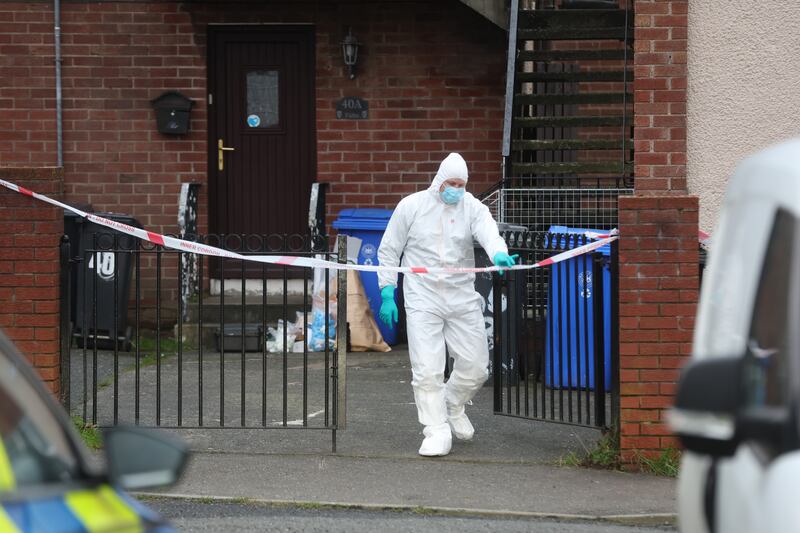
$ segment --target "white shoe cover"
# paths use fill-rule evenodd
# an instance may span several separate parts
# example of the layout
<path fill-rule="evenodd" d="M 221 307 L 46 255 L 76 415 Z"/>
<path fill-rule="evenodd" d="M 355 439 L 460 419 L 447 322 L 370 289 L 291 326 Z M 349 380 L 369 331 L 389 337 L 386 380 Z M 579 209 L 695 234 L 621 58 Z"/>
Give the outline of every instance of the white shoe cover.
<path fill-rule="evenodd" d="M 448 405 L 448 422 L 453 434 L 457 439 L 469 441 L 474 437 L 474 428 L 465 413 L 465 410 L 463 404 L 459 409 L 453 409 L 452 411 Z"/>
<path fill-rule="evenodd" d="M 422 456 L 444 456 L 450 453 L 452 445 L 452 437 L 450 428 L 448 424 L 443 424 L 434 426 L 425 426 L 423 433 L 425 437 L 418 452 Z"/>

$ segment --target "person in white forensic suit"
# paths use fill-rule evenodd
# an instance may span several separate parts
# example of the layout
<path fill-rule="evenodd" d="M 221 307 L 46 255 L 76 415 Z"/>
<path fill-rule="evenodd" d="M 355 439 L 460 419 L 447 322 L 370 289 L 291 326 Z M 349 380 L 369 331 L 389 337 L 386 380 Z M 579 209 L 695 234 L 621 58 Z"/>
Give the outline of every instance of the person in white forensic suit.
<path fill-rule="evenodd" d="M 475 431 L 465 412 L 465 406 L 488 378 L 489 353 L 480 296 L 474 288 L 475 275 L 471 273 L 443 274 L 409 274 L 404 277 L 404 295 L 413 389 L 419 422 L 424 426 L 424 439 L 418 453 L 424 456 L 444 456 L 451 451 L 453 434 L 457 439 L 470 440 Z M 477 241 L 498 266 L 513 266 L 516 256 L 511 256 L 487 207 L 465 190 L 468 179 L 467 164 L 461 155 L 452 152 L 442 162 L 429 188 L 403 198 L 394 210 L 379 247 L 378 258 L 382 266 L 445 267 L 475 267 L 473 242 Z M 379 318 L 391 327 L 398 320 L 398 310 L 394 299 L 398 273 L 379 271 L 378 277 L 382 300 Z M 448 381 L 444 382 L 446 347 L 454 362 Z"/>

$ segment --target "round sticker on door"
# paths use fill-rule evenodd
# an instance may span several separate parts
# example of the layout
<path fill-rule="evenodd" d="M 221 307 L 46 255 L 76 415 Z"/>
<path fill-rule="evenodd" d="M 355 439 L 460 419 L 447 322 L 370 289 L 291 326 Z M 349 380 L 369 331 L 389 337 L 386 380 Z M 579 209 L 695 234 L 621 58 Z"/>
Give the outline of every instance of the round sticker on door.
<path fill-rule="evenodd" d="M 376 248 L 372 243 L 367 243 L 362 246 L 361 251 L 361 255 L 365 258 L 374 258 L 376 254 Z"/>
<path fill-rule="evenodd" d="M 247 122 L 250 127 L 258 127 L 260 124 L 261 120 L 259 116 L 255 114 L 252 114 L 247 117 Z"/>

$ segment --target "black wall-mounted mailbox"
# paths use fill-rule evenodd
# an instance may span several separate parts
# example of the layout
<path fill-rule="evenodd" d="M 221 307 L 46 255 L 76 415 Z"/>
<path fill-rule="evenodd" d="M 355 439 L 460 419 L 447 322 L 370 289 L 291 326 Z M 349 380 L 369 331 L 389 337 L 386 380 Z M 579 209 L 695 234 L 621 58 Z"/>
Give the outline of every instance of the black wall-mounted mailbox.
<path fill-rule="evenodd" d="M 151 103 L 156 113 L 157 124 L 157 128 L 159 132 L 167 134 L 186 134 L 189 128 L 189 122 L 190 110 L 195 102 L 178 92 L 171 91 L 163 94 L 151 101 Z"/>

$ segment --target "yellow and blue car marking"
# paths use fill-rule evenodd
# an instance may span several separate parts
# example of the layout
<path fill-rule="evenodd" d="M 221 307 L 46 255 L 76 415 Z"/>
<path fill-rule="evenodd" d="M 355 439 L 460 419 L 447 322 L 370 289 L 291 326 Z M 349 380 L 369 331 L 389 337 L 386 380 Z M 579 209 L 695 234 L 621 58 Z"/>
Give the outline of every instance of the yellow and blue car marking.
<path fill-rule="evenodd" d="M 105 484 L 67 491 L 62 494 L 44 497 L 22 498 L 18 492 L 12 500 L 3 501 L 3 493 L 12 493 L 17 489 L 14 473 L 4 447 L 0 439 L 0 533 L 174 533 L 174 529 L 167 525 L 157 514 L 122 491 Z"/>
<path fill-rule="evenodd" d="M 67 492 L 63 495 L 29 501 L 0 502 L 0 533 L 61 533 L 65 532 L 96 533 L 102 532 L 117 533 L 165 533 L 175 531 L 162 522 L 156 514 L 126 494 L 107 485 L 101 485 L 92 489 L 82 489 Z"/>
<path fill-rule="evenodd" d="M 14 474 L 4 446 L 2 440 L 0 440 L 0 492 L 14 490 L 16 484 Z"/>

